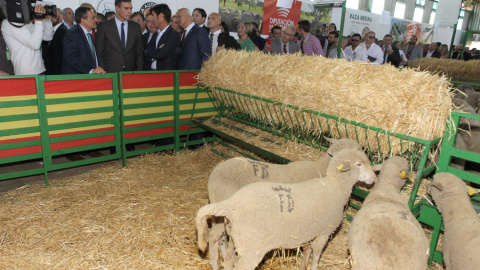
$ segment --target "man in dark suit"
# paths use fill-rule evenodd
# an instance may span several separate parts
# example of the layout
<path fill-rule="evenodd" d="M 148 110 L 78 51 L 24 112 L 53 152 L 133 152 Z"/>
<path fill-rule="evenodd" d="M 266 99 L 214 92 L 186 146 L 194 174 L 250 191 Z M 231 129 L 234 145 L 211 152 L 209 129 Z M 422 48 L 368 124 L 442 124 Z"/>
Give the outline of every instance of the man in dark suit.
<path fill-rule="evenodd" d="M 64 22 L 59 26 L 55 32 L 52 40 L 50 43 L 48 50 L 48 57 L 49 61 L 46 64 L 47 71 L 46 72 L 47 75 L 57 75 L 62 73 L 63 53 L 63 39 L 68 29 L 72 28 L 75 19 L 73 10 L 70 8 L 66 8 L 62 10 L 62 15 Z"/>
<path fill-rule="evenodd" d="M 145 52 L 145 59 L 151 61 L 151 70 L 175 70 L 176 68 L 178 51 L 180 43 L 180 37 L 178 34 L 169 24 L 171 17 L 171 11 L 167 4 L 159 4 L 150 9 L 152 13 L 155 26 L 159 29 L 155 39 L 150 42 Z"/>
<path fill-rule="evenodd" d="M 429 45 L 429 47 L 428 51 L 424 52 L 424 57 L 429 58 L 429 57 L 434 58 L 441 58 L 441 53 L 435 50 L 436 45 L 437 44 L 433 43 Z"/>
<path fill-rule="evenodd" d="M 199 26 L 194 23 L 189 10 L 185 8 L 177 10 L 177 15 L 179 19 L 179 23 L 182 28 L 185 29 L 181 37 L 180 45 L 181 47 L 181 51 L 178 58 L 178 70 L 192 70 L 201 69 L 203 62 L 207 60 L 211 54 L 210 43 L 207 31 L 202 27 Z"/>
<path fill-rule="evenodd" d="M 155 47 L 155 44 L 158 33 L 158 29 L 155 25 L 155 24 L 152 13 L 148 13 L 146 17 L 146 25 L 147 33 L 143 33 L 142 38 L 145 51 L 145 53 L 150 43 L 154 44 L 149 46 L 151 46 Z M 144 55 L 144 65 L 143 70 L 145 71 L 149 71 L 153 69 L 151 67 L 153 59 L 152 58 L 148 58 Z"/>
<path fill-rule="evenodd" d="M 384 57 L 384 62 L 382 63 L 389 63 L 395 66 L 395 67 L 399 67 L 400 62 L 402 62 L 398 47 L 392 46 L 393 39 L 392 35 L 388 34 L 384 36 L 383 43 L 384 43 L 383 47 Z"/>
<path fill-rule="evenodd" d="M 94 12 L 90 8 L 84 7 L 79 7 L 75 12 L 75 20 L 77 24 L 66 32 L 64 37 L 63 52 L 62 74 L 87 74 L 91 73 L 100 74 L 104 74 L 105 72 L 102 68 L 97 65 L 97 57 L 91 34 L 96 25 L 97 20 Z"/>
<path fill-rule="evenodd" d="M 132 5 L 131 0 L 115 0 L 116 15 L 114 19 L 100 23 L 97 30 L 96 39 L 96 46 L 98 57 L 99 65 L 107 71 L 105 72 L 112 73 L 126 71 L 133 71 L 142 70 L 143 66 L 143 56 L 144 50 L 143 46 L 141 29 L 139 24 L 129 20 L 132 13 Z"/>

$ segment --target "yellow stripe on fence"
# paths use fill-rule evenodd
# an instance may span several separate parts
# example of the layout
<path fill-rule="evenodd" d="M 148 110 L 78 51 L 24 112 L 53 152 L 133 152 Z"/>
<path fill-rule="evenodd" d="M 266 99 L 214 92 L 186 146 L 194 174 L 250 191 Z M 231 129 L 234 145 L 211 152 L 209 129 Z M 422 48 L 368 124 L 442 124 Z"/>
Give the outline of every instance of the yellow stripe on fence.
<path fill-rule="evenodd" d="M 93 91 L 66 93 L 60 93 L 50 94 L 46 94 L 46 99 L 50 99 L 67 98 L 78 97 L 93 96 L 108 95 L 112 95 L 112 90 L 105 90 L 101 91 Z"/>
<path fill-rule="evenodd" d="M 27 114 L 38 113 L 38 107 L 36 106 L 26 106 L 24 107 L 16 107 L 4 108 L 0 108 L 0 116 L 14 116 L 18 115 Z"/>
<path fill-rule="evenodd" d="M 35 95 L 23 95 L 19 96 L 14 96 L 0 97 L 0 102 L 11 101 L 19 101 L 30 100 L 37 99 L 37 96 Z"/>
<path fill-rule="evenodd" d="M 69 111 L 74 110 L 87 109 L 105 107 L 112 107 L 113 105 L 113 100 L 104 100 L 102 101 L 91 101 L 85 102 L 71 103 L 63 104 L 47 105 L 47 112 L 54 112 Z"/>
<path fill-rule="evenodd" d="M 3 122 L 0 126 L 0 130 L 4 130 L 15 129 L 33 127 L 38 127 L 39 125 L 39 120 L 37 119 L 32 119 L 30 120 L 21 120 L 17 121 Z"/>
<path fill-rule="evenodd" d="M 174 96 L 172 95 L 166 95 L 164 96 L 154 96 L 144 97 L 128 98 L 124 98 L 123 101 L 124 105 L 138 104 L 156 102 L 173 102 L 174 98 Z"/>
<path fill-rule="evenodd" d="M 113 112 L 107 112 L 103 113 L 98 113 L 79 115 L 61 117 L 49 118 L 48 120 L 48 124 L 51 125 L 64 124 L 69 123 L 73 123 L 87 121 L 105 119 L 109 119 L 113 117 Z"/>

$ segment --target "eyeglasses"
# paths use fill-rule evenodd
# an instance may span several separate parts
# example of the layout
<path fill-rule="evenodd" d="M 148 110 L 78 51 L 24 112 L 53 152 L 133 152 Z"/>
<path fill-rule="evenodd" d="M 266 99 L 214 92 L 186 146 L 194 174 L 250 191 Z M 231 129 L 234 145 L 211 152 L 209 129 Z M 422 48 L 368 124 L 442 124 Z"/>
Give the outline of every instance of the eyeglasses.
<path fill-rule="evenodd" d="M 292 37 L 296 35 L 294 34 L 289 34 L 284 31 L 282 31 L 282 34 L 284 34 L 288 36 L 292 36 Z"/>
<path fill-rule="evenodd" d="M 376 37 L 374 36 L 369 36 L 370 39 L 374 39 Z"/>
<path fill-rule="evenodd" d="M 357 42 L 361 40 L 359 39 L 352 39 L 353 42 Z"/>
<path fill-rule="evenodd" d="M 131 20 L 138 23 L 143 22 L 143 20 L 142 19 L 139 19 L 135 20 Z"/>

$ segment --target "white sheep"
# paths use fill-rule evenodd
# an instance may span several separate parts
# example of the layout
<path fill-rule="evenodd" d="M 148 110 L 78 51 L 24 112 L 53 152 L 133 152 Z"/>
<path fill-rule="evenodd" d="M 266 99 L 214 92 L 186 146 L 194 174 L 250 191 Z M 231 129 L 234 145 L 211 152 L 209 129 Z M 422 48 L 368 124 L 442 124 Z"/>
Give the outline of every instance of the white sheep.
<path fill-rule="evenodd" d="M 338 227 L 342 220 L 344 207 L 350 196 L 354 184 L 358 181 L 373 184 L 376 178 L 366 154 L 359 150 L 346 149 L 338 152 L 329 162 L 326 178 L 318 178 L 294 184 L 261 182 L 249 184 L 238 191 L 228 199 L 221 202 L 206 205 L 197 212 L 196 223 L 198 235 L 198 247 L 203 252 L 207 247 L 206 235 L 208 227 L 207 221 L 210 216 L 227 218 L 230 229 L 230 236 L 235 247 L 236 255 L 233 269 L 254 269 L 260 262 L 266 253 L 273 249 L 284 248 L 291 248 L 310 243 L 313 250 L 313 266 L 315 270 L 322 251 L 331 233 Z"/>
<path fill-rule="evenodd" d="M 474 209 L 467 192 L 467 186 L 461 179 L 450 173 L 437 173 L 428 188 L 428 193 L 431 194 L 437 208 L 442 215 L 444 226 L 444 233 L 442 251 L 443 249 L 443 259 L 447 269 L 460 269 L 458 270 L 478 269 L 480 265 L 480 258 L 478 249 L 480 246 L 480 218 Z"/>
<path fill-rule="evenodd" d="M 343 149 L 350 149 L 361 150 L 361 146 L 353 140 L 349 139 L 327 139 L 331 144 L 326 153 L 319 161 L 300 161 L 294 162 L 284 165 L 273 164 L 265 162 L 256 161 L 245 158 L 233 158 L 220 163 L 211 173 L 208 183 L 209 202 L 214 203 L 222 201 L 232 196 L 236 191 L 250 183 L 261 182 L 297 183 L 316 178 L 325 176 L 328 164 L 332 155 Z M 226 239 L 225 230 L 225 225 L 222 218 L 214 218 L 212 221 L 212 227 L 209 234 L 209 250 L 210 264 L 214 270 L 219 269 L 218 260 L 218 250 L 220 246 L 222 258 L 226 257 L 228 243 Z"/>
<path fill-rule="evenodd" d="M 426 269 L 428 265 L 428 257 L 429 243 L 420 225 L 411 212 L 405 199 L 401 196 L 400 192 L 405 183 L 405 178 L 408 174 L 408 161 L 404 158 L 394 156 L 385 161 L 381 166 L 381 171 L 374 188 L 364 201 L 360 210 L 355 216 L 348 233 L 348 244 L 352 259 L 352 269 L 372 270 L 377 269 Z"/>

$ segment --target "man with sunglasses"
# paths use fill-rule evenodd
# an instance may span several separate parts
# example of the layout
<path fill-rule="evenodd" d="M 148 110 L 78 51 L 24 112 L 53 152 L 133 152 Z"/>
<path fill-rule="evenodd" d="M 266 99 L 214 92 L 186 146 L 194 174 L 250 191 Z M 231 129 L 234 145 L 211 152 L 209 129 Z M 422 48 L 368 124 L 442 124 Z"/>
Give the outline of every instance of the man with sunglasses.
<path fill-rule="evenodd" d="M 367 59 L 373 64 L 382 64 L 384 60 L 383 57 L 383 52 L 380 46 L 375 43 L 375 32 L 371 31 L 369 31 L 368 33 L 367 31 L 365 42 L 360 45 L 360 46 L 364 46 L 367 52 Z"/>
<path fill-rule="evenodd" d="M 280 38 L 275 38 L 271 39 L 271 46 L 267 44 L 265 44 L 265 49 L 263 50 L 267 53 L 274 54 L 293 54 L 298 52 L 299 50 L 298 44 L 292 41 L 296 30 L 294 26 L 290 25 L 288 25 L 282 33 Z"/>
<path fill-rule="evenodd" d="M 367 62 L 367 53 L 364 47 L 365 46 L 360 46 L 361 39 L 361 35 L 357 33 L 355 33 L 352 37 L 351 39 L 352 45 L 349 46 L 345 48 L 344 52 L 346 57 L 349 61 L 360 61 Z"/>

